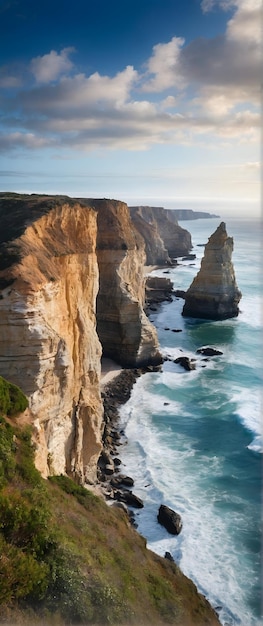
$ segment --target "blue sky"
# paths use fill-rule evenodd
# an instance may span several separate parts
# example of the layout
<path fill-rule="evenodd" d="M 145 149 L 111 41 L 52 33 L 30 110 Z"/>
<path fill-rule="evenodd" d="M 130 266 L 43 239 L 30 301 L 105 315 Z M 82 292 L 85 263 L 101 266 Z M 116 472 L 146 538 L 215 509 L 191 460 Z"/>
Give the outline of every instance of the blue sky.
<path fill-rule="evenodd" d="M 97 0 L 93 3 L 89 0 L 0 0 L 0 190 L 36 193 L 59 193 L 77 196 L 116 198 L 132 204 L 148 204 L 170 208 L 189 208 L 219 212 L 223 215 L 260 215 L 260 130 L 261 0 Z"/>

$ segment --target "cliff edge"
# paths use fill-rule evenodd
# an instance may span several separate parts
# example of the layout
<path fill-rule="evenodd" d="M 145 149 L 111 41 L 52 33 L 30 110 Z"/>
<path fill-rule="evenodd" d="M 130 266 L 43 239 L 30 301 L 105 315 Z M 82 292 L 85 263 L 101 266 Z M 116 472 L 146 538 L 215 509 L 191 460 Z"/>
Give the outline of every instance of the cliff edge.
<path fill-rule="evenodd" d="M 234 269 L 232 262 L 233 243 L 233 239 L 227 235 L 226 226 L 222 221 L 216 230 L 209 239 L 205 247 L 204 256 L 201 263 L 201 267 L 185 295 L 185 302 L 182 313 L 185 316 L 217 320 L 229 318 L 237 316 L 239 312 L 238 304 L 242 295 L 237 286 Z"/>

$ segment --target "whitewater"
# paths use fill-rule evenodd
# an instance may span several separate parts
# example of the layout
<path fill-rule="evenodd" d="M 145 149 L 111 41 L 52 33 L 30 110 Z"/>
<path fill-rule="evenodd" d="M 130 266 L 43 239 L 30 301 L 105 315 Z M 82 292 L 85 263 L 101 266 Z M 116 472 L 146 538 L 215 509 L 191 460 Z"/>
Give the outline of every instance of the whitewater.
<path fill-rule="evenodd" d="M 217 322 L 182 317 L 183 300 L 175 297 L 171 303 L 164 303 L 149 317 L 157 329 L 162 354 L 172 359 L 183 354 L 196 360 L 196 369 L 189 372 L 171 361 L 164 362 L 161 371 L 143 374 L 136 382 L 129 401 L 122 407 L 120 417 L 125 436 L 120 454 L 124 471 L 135 479 L 134 492 L 144 500 L 144 509 L 134 511 L 138 530 L 147 540 L 148 548 L 163 556 L 167 550 L 185 574 L 191 578 L 217 611 L 220 621 L 225 626 L 257 626 L 261 625 L 261 505 L 262 459 L 262 283 L 261 223 L 256 221 L 225 219 L 228 235 L 234 238 L 233 262 L 238 286 L 242 293 L 239 317 Z M 170 270 L 160 269 L 154 271 L 154 275 L 170 277 L 175 289 L 187 290 L 199 268 L 204 251 L 204 245 L 220 223 L 220 218 L 179 222 L 192 234 L 194 261 L 178 260 L 178 265 Z M 183 529 L 178 537 L 170 535 L 157 521 L 159 504 L 167 504 L 182 516 Z M 224 354 L 205 359 L 196 350 L 204 346 L 212 346 Z"/>

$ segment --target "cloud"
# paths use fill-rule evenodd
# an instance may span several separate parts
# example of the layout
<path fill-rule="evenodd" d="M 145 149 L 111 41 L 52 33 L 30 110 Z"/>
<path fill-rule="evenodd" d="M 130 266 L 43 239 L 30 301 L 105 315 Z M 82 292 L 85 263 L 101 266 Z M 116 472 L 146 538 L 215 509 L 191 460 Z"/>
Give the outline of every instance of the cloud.
<path fill-rule="evenodd" d="M 227 40 L 236 42 L 239 44 L 258 44 L 260 47 L 260 51 L 262 52 L 261 46 L 262 40 L 262 5 L 261 0 L 236 0 L 235 5 L 236 3 L 237 10 L 232 18 L 229 20 L 226 35 Z"/>
<path fill-rule="evenodd" d="M 170 42 L 156 45 L 153 49 L 153 54 L 147 62 L 147 73 L 151 76 L 143 85 L 142 90 L 150 92 L 160 92 L 174 85 L 183 86 L 184 82 L 183 77 L 181 73 L 179 60 L 180 56 L 180 51 L 185 42 L 184 38 L 173 37 Z"/>
<path fill-rule="evenodd" d="M 0 76 L 0 88 L 8 88 L 6 89 L 12 88 L 16 88 L 21 86 L 21 80 L 19 77 L 8 75 L 10 76 Z"/>
<path fill-rule="evenodd" d="M 55 52 L 57 51 L 52 50 L 46 55 L 33 58 L 30 65 L 30 69 L 35 78 L 38 83 L 47 83 L 51 82 L 55 80 L 60 76 L 65 74 L 69 72 L 73 66 L 72 62 L 68 57 L 70 53 L 74 52 L 74 47 L 63 48 L 60 53 Z"/>
<path fill-rule="evenodd" d="M 201 8 L 204 13 L 207 13 L 211 11 L 215 8 L 217 7 L 221 9 L 226 11 L 237 5 L 238 0 L 202 0 L 201 4 Z"/>
<path fill-rule="evenodd" d="M 53 50 L 46 55 L 32 59 L 29 68 L 37 83 L 6 97 L 6 117 L 1 120 L 5 128 L 0 143 L 4 150 L 41 148 L 50 147 L 60 149 L 93 150 L 97 148 L 137 150 L 144 150 L 155 144 L 188 144 L 204 141 L 204 137 L 218 138 L 222 141 L 250 142 L 259 140 L 260 114 L 257 107 L 259 96 L 261 50 L 258 33 L 258 21 L 260 0 L 237 0 L 226 2 L 212 0 L 202 3 L 203 10 L 211 10 L 216 5 L 234 7 L 235 11 L 228 21 L 225 34 L 210 39 L 200 38 L 186 44 L 182 37 L 173 37 L 169 42 L 157 44 L 140 72 L 131 65 L 111 76 L 101 75 L 98 71 L 90 75 L 78 73 L 68 57 L 74 48 L 65 48 L 59 52 Z"/>
<path fill-rule="evenodd" d="M 10 132 L 12 133 L 0 133 L 0 149 L 4 150 L 8 150 L 14 148 L 38 149 L 46 146 L 50 145 L 51 141 L 46 138 L 37 136 L 33 133 Z"/>

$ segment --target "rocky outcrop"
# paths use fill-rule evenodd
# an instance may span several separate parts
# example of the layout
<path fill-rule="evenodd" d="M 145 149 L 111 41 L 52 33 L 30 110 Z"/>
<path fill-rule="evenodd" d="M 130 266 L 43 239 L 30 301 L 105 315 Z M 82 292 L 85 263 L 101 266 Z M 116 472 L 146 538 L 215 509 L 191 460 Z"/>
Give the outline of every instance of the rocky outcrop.
<path fill-rule="evenodd" d="M 146 291 L 145 289 L 146 297 L 146 309 L 147 311 L 151 310 L 151 305 L 155 305 L 160 303 L 164 301 L 172 301 L 173 287 L 173 282 L 169 278 L 153 276 L 146 276 Z"/>
<path fill-rule="evenodd" d="M 233 239 L 227 235 L 225 222 L 221 223 L 209 239 L 205 247 L 204 256 L 201 263 L 201 267 L 197 275 L 190 286 L 185 295 L 185 301 L 182 313 L 185 316 L 216 320 L 229 318 L 237 316 L 239 312 L 238 304 L 241 298 L 241 293 L 237 287 L 233 265 L 231 260 L 233 248 Z"/>
<path fill-rule="evenodd" d="M 97 299 L 97 330 L 103 349 L 103 355 L 113 359 L 125 367 L 139 367 L 149 364 L 157 364 L 162 362 L 162 358 L 159 352 L 157 334 L 155 329 L 149 321 L 144 311 L 145 299 L 145 278 L 144 274 L 145 256 L 145 248 L 143 239 L 133 226 L 128 208 L 125 203 L 113 200 L 89 200 L 90 205 L 97 211 L 98 228 L 97 251 L 99 270 L 99 291 Z"/>
<path fill-rule="evenodd" d="M 182 523 L 181 516 L 171 508 L 165 505 L 160 505 L 157 518 L 159 523 L 165 527 L 167 531 L 171 534 L 177 535 L 181 532 L 182 528 Z"/>
<path fill-rule="evenodd" d="M 135 207 L 129 207 L 132 219 L 136 227 L 144 238 L 146 243 L 147 259 L 147 264 L 162 264 L 174 258 L 188 254 L 192 247 L 191 236 L 189 232 L 178 225 L 177 221 L 169 210 L 160 207 L 139 206 Z M 164 254 L 164 249 L 170 258 L 167 259 Z"/>

